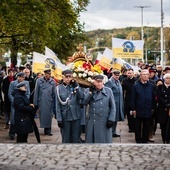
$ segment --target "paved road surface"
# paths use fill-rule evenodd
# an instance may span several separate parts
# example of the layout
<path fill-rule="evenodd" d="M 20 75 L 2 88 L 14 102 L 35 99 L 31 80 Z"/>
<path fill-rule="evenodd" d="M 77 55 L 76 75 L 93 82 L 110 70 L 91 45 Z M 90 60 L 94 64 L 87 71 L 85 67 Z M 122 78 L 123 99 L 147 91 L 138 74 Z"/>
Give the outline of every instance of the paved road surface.
<path fill-rule="evenodd" d="M 127 122 L 119 123 L 118 126 L 118 131 L 121 136 L 120 138 L 113 138 L 113 144 L 66 144 L 61 144 L 61 137 L 60 132 L 55 119 L 53 121 L 53 137 L 43 135 L 43 129 L 39 129 L 41 136 L 42 144 L 37 144 L 34 134 L 29 135 L 29 140 L 28 144 L 16 144 L 16 142 L 8 139 L 8 130 L 3 129 L 4 124 L 4 120 L 2 118 L 0 121 L 0 164 L 0 170 L 55 170 L 92 170 L 115 170 L 119 169 L 124 170 L 129 169 L 142 170 L 140 169 L 169 170 L 170 168 L 170 145 L 161 144 L 160 130 L 159 127 L 154 137 L 156 141 L 152 144 L 135 144 L 134 137 L 134 133 L 128 133 Z M 36 119 L 37 124 L 39 125 L 38 119 Z M 84 134 L 82 134 L 82 138 L 84 138 Z"/>

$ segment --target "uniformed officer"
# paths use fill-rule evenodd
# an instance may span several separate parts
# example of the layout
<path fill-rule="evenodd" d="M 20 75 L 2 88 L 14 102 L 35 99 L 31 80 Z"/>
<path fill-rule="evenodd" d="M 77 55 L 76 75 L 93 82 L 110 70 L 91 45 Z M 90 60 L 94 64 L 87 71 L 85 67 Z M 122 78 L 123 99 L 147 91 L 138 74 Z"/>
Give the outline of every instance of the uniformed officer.
<path fill-rule="evenodd" d="M 94 86 L 88 89 L 85 95 L 83 102 L 83 104 L 87 105 L 86 122 L 86 128 L 85 139 L 86 143 L 112 143 L 112 129 L 113 123 L 115 120 L 115 116 L 116 110 L 114 97 L 112 92 L 110 88 L 106 87 L 104 87 L 103 82 L 103 78 L 105 78 L 101 75 L 96 75 L 98 76 L 94 76 Z"/>
<path fill-rule="evenodd" d="M 67 69 L 62 72 L 63 77 L 61 84 L 60 83 L 57 87 L 56 107 L 56 115 L 58 123 L 58 125 L 61 129 L 62 139 L 62 143 L 79 143 L 80 132 L 81 128 L 81 114 L 80 99 L 81 101 L 84 97 L 84 95 L 82 91 L 79 87 L 79 84 L 74 80 L 72 74 L 73 74 L 71 70 Z"/>
<path fill-rule="evenodd" d="M 37 109 L 39 109 L 39 113 L 40 125 L 41 128 L 44 128 L 44 135 L 52 136 L 51 130 L 53 113 L 54 102 L 56 93 L 56 84 L 54 80 L 54 79 L 51 78 L 51 69 L 45 69 L 44 72 L 44 77 L 37 79 L 35 87 L 34 98 L 34 104 Z"/>

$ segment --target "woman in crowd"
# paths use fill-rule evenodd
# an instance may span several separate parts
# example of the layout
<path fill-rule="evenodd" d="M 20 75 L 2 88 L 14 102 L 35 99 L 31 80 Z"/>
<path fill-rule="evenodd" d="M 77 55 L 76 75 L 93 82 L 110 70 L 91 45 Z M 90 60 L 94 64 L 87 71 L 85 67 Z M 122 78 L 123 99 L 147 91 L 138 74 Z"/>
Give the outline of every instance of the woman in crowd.
<path fill-rule="evenodd" d="M 28 134 L 33 132 L 32 122 L 34 117 L 34 105 L 30 103 L 29 99 L 27 98 L 25 94 L 27 89 L 26 84 L 25 82 L 22 82 L 18 84 L 16 89 L 14 89 L 13 96 L 14 94 L 14 99 L 15 117 L 15 132 L 17 135 L 17 143 L 27 143 L 28 135 Z"/>
<path fill-rule="evenodd" d="M 170 141 L 170 73 L 168 73 L 163 76 L 164 81 L 163 85 L 159 85 L 158 88 L 157 94 L 158 98 L 158 104 L 159 102 L 157 115 L 158 117 L 158 123 L 160 123 L 161 130 L 161 134 L 163 143 L 169 143 Z"/>

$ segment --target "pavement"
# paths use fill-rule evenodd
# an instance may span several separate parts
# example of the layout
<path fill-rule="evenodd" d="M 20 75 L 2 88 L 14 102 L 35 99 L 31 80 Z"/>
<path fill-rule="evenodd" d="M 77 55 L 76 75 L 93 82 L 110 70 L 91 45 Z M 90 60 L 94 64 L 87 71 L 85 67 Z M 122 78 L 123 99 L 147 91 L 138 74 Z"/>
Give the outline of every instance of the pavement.
<path fill-rule="evenodd" d="M 0 120 L 0 170 L 11 170 L 15 169 L 20 170 L 46 170 L 51 169 L 64 170 L 68 169 L 70 170 L 74 169 L 85 170 L 95 169 L 100 170 L 135 169 L 139 170 L 142 169 L 149 169 L 160 170 L 165 169 L 170 170 L 170 145 L 166 144 L 162 144 L 159 125 L 154 138 L 155 143 L 143 144 L 136 144 L 134 138 L 134 133 L 129 133 L 128 130 L 127 121 L 119 122 L 117 128 L 117 133 L 121 135 L 121 137 L 113 138 L 113 144 L 87 144 L 83 143 L 77 144 L 61 144 L 61 138 L 60 131 L 57 125 L 57 121 L 53 118 L 53 123 L 52 130 L 53 136 L 44 136 L 43 129 L 39 128 L 42 144 L 38 144 L 34 134 L 29 134 L 28 140 L 28 144 L 16 144 L 16 140 L 10 140 L 8 137 L 8 130 L 4 129 L 3 128 L 5 124 L 3 116 Z M 38 127 L 39 127 L 39 119 L 35 119 L 37 123 Z M 82 139 L 84 139 L 84 134 L 81 135 Z"/>

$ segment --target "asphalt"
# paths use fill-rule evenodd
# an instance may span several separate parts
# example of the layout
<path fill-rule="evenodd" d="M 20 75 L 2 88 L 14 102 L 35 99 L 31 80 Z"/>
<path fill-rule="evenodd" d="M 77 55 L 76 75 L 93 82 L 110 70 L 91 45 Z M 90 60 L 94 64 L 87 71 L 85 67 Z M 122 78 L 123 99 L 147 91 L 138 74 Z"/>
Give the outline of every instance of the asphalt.
<path fill-rule="evenodd" d="M 36 170 L 69 169 L 69 170 L 76 169 L 84 170 L 93 169 L 102 170 L 107 169 L 111 170 L 122 169 L 122 170 L 127 169 L 149 169 L 160 170 L 165 169 L 170 170 L 170 145 L 166 144 L 162 144 L 160 133 L 159 125 L 155 134 L 154 137 L 154 143 L 144 144 L 136 144 L 134 138 L 134 133 L 129 133 L 128 130 L 127 121 L 118 123 L 117 132 L 122 137 L 113 138 L 113 144 L 87 144 L 83 143 L 77 144 L 61 144 L 61 137 L 59 128 L 57 127 L 57 123 L 55 119 L 53 119 L 53 123 L 52 130 L 53 136 L 44 136 L 43 129 L 39 128 L 42 144 L 38 144 L 35 137 L 33 133 L 29 135 L 28 140 L 28 144 L 16 144 L 16 140 L 10 140 L 8 137 L 8 130 L 3 128 L 5 124 L 3 116 L 0 120 L 0 170 L 10 170 L 14 169 L 23 170 L 27 169 L 28 170 Z M 38 127 L 39 127 L 39 120 L 35 119 L 37 123 Z M 84 139 L 84 133 L 80 136 Z"/>

